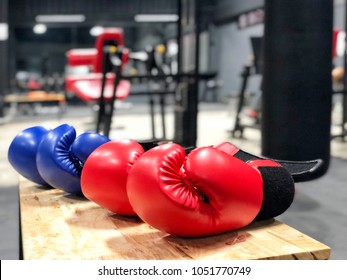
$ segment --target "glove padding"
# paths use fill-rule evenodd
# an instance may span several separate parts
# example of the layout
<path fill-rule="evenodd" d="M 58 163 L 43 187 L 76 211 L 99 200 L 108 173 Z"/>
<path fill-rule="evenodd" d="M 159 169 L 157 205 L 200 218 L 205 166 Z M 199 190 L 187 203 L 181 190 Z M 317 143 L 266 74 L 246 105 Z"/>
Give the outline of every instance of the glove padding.
<path fill-rule="evenodd" d="M 187 236 L 201 236 L 214 234 L 239 228 L 244 226 L 255 220 L 262 220 L 275 217 L 285 212 L 293 202 L 295 193 L 295 182 L 313 180 L 323 163 L 320 159 L 302 162 L 275 160 L 260 157 L 244 152 L 229 142 L 225 142 L 215 146 L 193 149 L 186 157 L 182 147 L 175 144 L 169 144 L 161 146 L 146 153 L 135 163 L 128 176 L 127 189 L 130 202 L 137 214 L 145 221 L 156 228 L 174 235 Z"/>
<path fill-rule="evenodd" d="M 288 169 L 283 166 L 277 161 L 259 157 L 253 155 L 245 152 L 228 142 L 224 142 L 214 147 L 220 150 L 231 156 L 239 159 L 243 161 L 259 171 L 262 177 L 263 185 L 263 200 L 261 208 L 255 220 L 263 220 L 275 217 L 285 212 L 293 202 L 295 193 L 295 184 L 294 182 L 295 174 L 290 173 Z M 299 178 L 302 178 L 301 174 Z"/>
<path fill-rule="evenodd" d="M 93 133 L 82 133 L 76 140 L 76 132 L 74 127 L 64 124 L 57 127 L 48 133 L 41 142 L 38 148 L 36 159 L 37 167 L 40 175 L 49 185 L 53 187 L 75 195 L 82 195 L 80 180 L 81 172 L 83 167 L 84 161 L 89 155 L 93 151 L 98 147 L 111 140 L 101 134 Z"/>
<path fill-rule="evenodd" d="M 127 182 L 127 192 L 130 203 L 139 217 L 150 225 L 162 231 L 179 236 L 206 236 L 236 229 L 247 225 L 253 221 L 261 208 L 263 197 L 263 187 L 262 176 L 258 170 L 240 160 L 225 153 L 217 148 L 211 147 L 196 148 L 186 156 L 184 149 L 179 145 L 171 143 L 159 146 L 148 151 L 138 159 L 130 170 Z"/>
<path fill-rule="evenodd" d="M 8 159 L 13 168 L 21 175 L 31 181 L 37 184 L 42 185 L 46 185 L 46 182 L 39 173 L 36 162 L 36 156 L 39 144 L 42 140 L 48 133 L 50 129 L 40 126 L 35 126 L 26 129 L 20 132 L 12 141 L 9 147 L 8 152 Z"/>
<path fill-rule="evenodd" d="M 83 168 L 81 178 L 81 185 L 84 196 L 104 208 L 109 210 L 114 213 L 129 216 L 135 216 L 136 214 L 129 202 L 126 190 L 126 185 L 128 174 L 134 163 L 144 152 L 144 148 L 138 143 L 132 140 L 113 140 L 97 148 L 87 159 Z"/>

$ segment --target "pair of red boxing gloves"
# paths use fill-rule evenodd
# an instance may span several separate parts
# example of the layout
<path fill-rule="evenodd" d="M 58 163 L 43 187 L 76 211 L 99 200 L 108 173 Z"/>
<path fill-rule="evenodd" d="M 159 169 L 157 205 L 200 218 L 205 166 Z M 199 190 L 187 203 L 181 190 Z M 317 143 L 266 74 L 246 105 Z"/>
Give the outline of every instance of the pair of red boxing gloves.
<path fill-rule="evenodd" d="M 295 182 L 311 180 L 322 165 L 322 160 L 317 160 L 301 162 L 279 161 L 258 157 L 239 149 L 231 143 L 226 142 L 213 146 L 185 149 L 176 143 L 168 143 L 146 147 L 133 140 L 113 140 L 98 147 L 91 153 L 85 162 L 81 174 L 81 189 L 85 197 L 112 212 L 120 215 L 133 216 L 138 216 L 145 222 L 157 229 L 178 236 L 206 236 L 225 232 L 243 227 L 256 220 L 262 220 L 275 217 L 286 211 L 293 202 L 295 191 Z"/>

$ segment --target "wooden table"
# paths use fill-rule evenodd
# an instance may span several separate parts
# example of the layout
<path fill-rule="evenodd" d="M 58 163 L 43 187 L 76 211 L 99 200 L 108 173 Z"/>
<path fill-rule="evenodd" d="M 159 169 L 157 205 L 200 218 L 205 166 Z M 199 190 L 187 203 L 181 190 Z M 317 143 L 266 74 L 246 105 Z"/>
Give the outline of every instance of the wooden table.
<path fill-rule="evenodd" d="M 66 194 L 59 190 L 40 187 L 20 177 L 20 203 L 22 246 L 23 259 L 113 259 L 134 260 L 138 259 L 161 260 L 179 260 L 192 259 L 196 260 L 213 259 L 223 260 L 230 259 L 328 259 L 331 251 L 329 247 L 290 227 L 274 219 L 262 222 L 254 223 L 244 228 L 215 236 L 200 238 L 181 238 L 170 236 L 151 227 L 137 218 L 130 218 L 114 215 L 96 204 L 85 199 Z"/>
<path fill-rule="evenodd" d="M 5 103 L 14 104 L 25 104 L 32 105 L 40 103 L 41 104 L 55 104 L 59 105 L 60 113 L 63 113 L 67 102 L 66 103 L 66 98 L 64 94 L 62 93 L 48 93 L 44 91 L 32 91 L 25 94 L 13 94 L 5 95 L 4 100 Z"/>
<path fill-rule="evenodd" d="M 58 102 L 61 106 L 65 105 L 66 102 L 65 95 L 61 93 L 49 93 L 42 91 L 33 91 L 26 94 L 27 95 L 11 94 L 7 95 L 4 97 L 4 101 L 8 103 L 26 103 L 45 102 Z"/>

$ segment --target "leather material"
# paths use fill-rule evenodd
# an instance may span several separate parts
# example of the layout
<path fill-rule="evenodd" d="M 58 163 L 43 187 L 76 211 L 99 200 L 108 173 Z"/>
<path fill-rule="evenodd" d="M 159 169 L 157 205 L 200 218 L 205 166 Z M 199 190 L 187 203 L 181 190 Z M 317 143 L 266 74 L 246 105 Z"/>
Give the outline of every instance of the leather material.
<path fill-rule="evenodd" d="M 275 217 L 285 212 L 293 202 L 295 194 L 295 184 L 291 173 L 278 162 L 270 159 L 261 158 L 242 151 L 232 144 L 228 142 L 225 142 L 215 147 L 230 155 L 236 157 L 245 162 L 260 172 L 263 183 L 262 190 L 263 188 L 263 200 L 261 208 L 255 220 L 263 220 Z"/>
<path fill-rule="evenodd" d="M 138 143 L 132 140 L 119 140 L 106 143 L 95 150 L 86 161 L 82 172 L 81 181 L 82 191 L 85 197 L 103 207 L 114 213 L 130 216 L 134 216 L 136 214 L 129 202 L 128 196 L 126 190 L 126 184 L 129 172 L 135 162 L 144 152 L 143 147 Z M 146 169 L 152 168 L 151 166 L 147 166 Z"/>
<path fill-rule="evenodd" d="M 83 162 L 72 153 L 70 149 L 76 137 L 76 132 L 74 127 L 64 124 L 63 124 L 50 131 L 41 142 L 38 148 L 36 159 L 38 170 L 41 176 L 47 183 L 53 187 L 75 195 L 82 195 L 80 183 L 80 179 Z M 84 139 L 83 144 L 87 149 L 75 147 L 74 151 L 78 150 L 77 154 L 84 159 L 88 157 L 90 152 L 99 146 L 104 141 L 100 141 L 100 138 L 105 139 L 103 135 L 96 134 L 88 134 Z M 84 150 L 86 154 L 82 154 Z"/>
<path fill-rule="evenodd" d="M 303 182 L 313 180 L 318 177 L 322 174 L 325 164 L 322 159 L 317 159 L 302 161 L 292 161 L 275 159 L 260 157 L 244 151 L 240 149 L 234 145 L 228 142 L 225 142 L 218 145 L 219 149 L 220 149 L 233 156 L 245 162 L 250 162 L 256 160 L 268 160 L 277 163 L 288 171 L 294 182 Z M 264 167 L 265 162 L 259 165 L 263 165 Z"/>
<path fill-rule="evenodd" d="M 135 162 L 129 173 L 127 184 L 127 189 L 129 200 L 133 208 L 140 218 L 155 228 L 173 235 L 184 236 L 205 236 L 225 232 L 245 226 L 252 222 L 260 210 L 263 198 L 262 181 L 260 172 L 242 161 L 224 152 L 213 147 L 204 147 L 195 149 L 186 156 L 184 149 L 177 144 L 169 143 L 149 150 Z"/>
<path fill-rule="evenodd" d="M 262 159 L 255 159 L 257 160 L 252 160 L 248 162 L 247 163 L 253 167 L 256 168 L 268 166 L 277 167 L 281 167 L 283 168 L 279 163 L 272 160 Z M 289 173 L 288 176 L 291 176 Z"/>
<path fill-rule="evenodd" d="M 79 160 L 83 164 L 84 164 L 88 157 L 95 149 L 95 148 L 100 146 L 110 141 L 111 140 L 107 137 L 103 135 L 97 133 L 91 132 L 87 132 L 80 134 L 73 142 L 70 149 L 73 156 Z"/>
<path fill-rule="evenodd" d="M 21 175 L 31 181 L 37 184 L 42 185 L 46 185 L 46 182 L 39 173 L 36 163 L 36 156 L 38 147 L 40 143 L 50 130 L 44 127 L 40 126 L 35 126 L 26 129 L 20 132 L 12 141 L 9 147 L 8 152 L 8 159 L 13 168 Z"/>
<path fill-rule="evenodd" d="M 217 149 L 226 153 L 231 156 L 233 156 L 239 152 L 240 150 L 240 149 L 231 143 L 227 142 L 223 142 L 219 144 L 214 146 Z"/>

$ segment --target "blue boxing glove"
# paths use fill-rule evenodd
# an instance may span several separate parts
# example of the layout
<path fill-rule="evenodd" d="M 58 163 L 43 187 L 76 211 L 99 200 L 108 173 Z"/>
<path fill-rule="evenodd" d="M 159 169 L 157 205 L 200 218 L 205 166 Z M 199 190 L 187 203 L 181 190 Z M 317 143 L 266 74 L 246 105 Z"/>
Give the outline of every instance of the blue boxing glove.
<path fill-rule="evenodd" d="M 72 144 L 70 149 L 73 156 L 79 161 L 81 165 L 85 165 L 84 164 L 88 157 L 96 148 L 110 140 L 106 137 L 97 133 L 91 132 L 86 132 L 79 135 Z"/>
<path fill-rule="evenodd" d="M 111 141 L 107 137 L 97 133 L 86 132 L 80 135 L 76 138 L 76 131 L 73 127 L 66 124 L 63 124 L 50 131 L 47 135 L 41 142 L 38 148 L 36 159 L 37 166 L 39 173 L 46 182 L 53 187 L 75 195 L 82 195 L 80 180 L 81 173 L 84 162 L 95 149 L 106 142 Z"/>
<path fill-rule="evenodd" d="M 43 138 L 47 135 L 50 130 L 41 126 L 35 126 L 26 129 L 20 132 L 12 141 L 9 147 L 8 152 L 8 159 L 13 168 L 21 175 L 31 181 L 40 185 L 45 185 L 47 184 L 40 174 L 37 168 L 36 161 L 36 156 L 39 145 Z"/>

